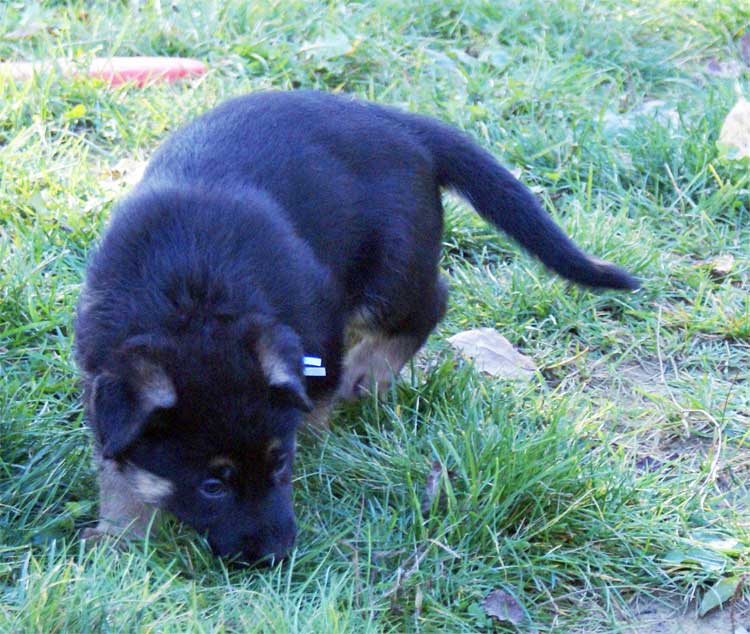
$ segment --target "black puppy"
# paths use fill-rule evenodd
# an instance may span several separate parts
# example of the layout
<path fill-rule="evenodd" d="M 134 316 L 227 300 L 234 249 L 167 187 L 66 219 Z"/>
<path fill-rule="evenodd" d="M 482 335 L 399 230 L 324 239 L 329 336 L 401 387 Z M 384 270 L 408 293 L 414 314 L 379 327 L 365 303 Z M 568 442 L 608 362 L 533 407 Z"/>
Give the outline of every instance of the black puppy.
<path fill-rule="evenodd" d="M 100 532 L 143 532 L 152 508 L 164 508 L 205 534 L 217 555 L 241 554 L 246 561 L 283 557 L 293 545 L 296 530 L 291 498 L 291 472 L 301 411 L 320 419 L 335 396 L 350 398 L 376 383 L 381 388 L 421 346 L 446 309 L 446 288 L 438 273 L 443 216 L 440 187 L 450 187 L 464 195 L 484 218 L 506 232 L 560 275 L 587 286 L 634 289 L 638 282 L 617 266 L 586 256 L 557 227 L 526 188 L 464 134 L 435 120 L 340 96 L 310 92 L 274 92 L 232 99 L 179 130 L 157 151 L 138 186 L 120 205 L 90 266 L 76 316 L 77 358 L 84 377 L 87 418 L 95 433 L 101 488 Z M 303 355 L 321 358 L 325 376 L 305 377 Z M 362 339 L 344 355 L 345 330 L 356 326 Z"/>

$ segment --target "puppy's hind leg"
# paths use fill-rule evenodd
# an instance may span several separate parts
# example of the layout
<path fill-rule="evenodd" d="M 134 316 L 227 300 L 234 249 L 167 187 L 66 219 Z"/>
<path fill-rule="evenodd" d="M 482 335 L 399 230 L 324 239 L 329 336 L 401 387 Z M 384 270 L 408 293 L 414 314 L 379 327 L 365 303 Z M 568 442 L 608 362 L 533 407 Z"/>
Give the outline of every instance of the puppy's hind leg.
<path fill-rule="evenodd" d="M 347 354 L 344 361 L 343 376 L 337 393 L 340 398 L 351 400 L 362 396 L 372 388 L 379 393 L 384 392 L 406 363 L 420 348 L 445 313 L 447 298 L 447 287 L 439 277 L 431 288 L 416 291 L 419 295 L 414 304 L 419 307 L 393 325 L 383 324 L 368 328 L 364 336 Z"/>

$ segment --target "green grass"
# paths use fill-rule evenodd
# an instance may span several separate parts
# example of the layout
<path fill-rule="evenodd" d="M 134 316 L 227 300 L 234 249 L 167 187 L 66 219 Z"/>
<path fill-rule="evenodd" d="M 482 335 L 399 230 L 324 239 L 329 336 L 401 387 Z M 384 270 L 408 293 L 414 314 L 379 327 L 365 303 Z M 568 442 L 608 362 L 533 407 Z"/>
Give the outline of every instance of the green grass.
<path fill-rule="evenodd" d="M 648 594 L 687 604 L 721 578 L 750 574 L 750 427 L 750 181 L 747 164 L 724 162 L 716 153 L 720 123 L 750 78 L 742 51 L 750 17 L 746 2 L 505 1 L 241 2 L 80 2 L 50 1 L 38 3 L 7 2 L 0 9 L 0 60 L 29 60 L 57 56 L 172 54 L 201 57 L 212 69 L 200 82 L 112 90 L 93 80 L 43 76 L 19 85 L 0 77 L 0 632 L 471 632 L 509 627 L 488 621 L 480 605 L 490 589 L 506 589 L 523 604 L 536 631 L 613 631 L 635 598 Z M 303 435 L 297 467 L 296 500 L 301 532 L 293 560 L 274 570 L 227 570 L 191 531 L 167 519 L 148 542 L 82 549 L 78 532 L 96 518 L 96 487 L 71 350 L 71 321 L 88 251 L 101 233 L 113 203 L 129 186 L 111 168 L 122 159 L 144 160 L 170 130 L 230 95 L 269 88 L 312 87 L 343 91 L 441 117 L 465 129 L 514 169 L 583 247 L 632 269 L 645 280 L 638 294 L 593 293 L 572 287 L 549 274 L 454 199 L 447 199 L 444 268 L 453 288 L 449 313 L 411 370 L 387 398 L 340 410 L 324 438 Z M 539 365 L 539 377 L 527 386 L 493 380 L 454 360 L 445 338 L 478 325 L 495 327 Z M 442 463 L 444 499 L 423 510 L 425 482 L 435 459 Z M 723 79 L 706 71 L 709 58 L 741 63 L 738 79 Z M 727 253 L 736 259 L 729 276 L 717 280 L 703 262 Z"/>

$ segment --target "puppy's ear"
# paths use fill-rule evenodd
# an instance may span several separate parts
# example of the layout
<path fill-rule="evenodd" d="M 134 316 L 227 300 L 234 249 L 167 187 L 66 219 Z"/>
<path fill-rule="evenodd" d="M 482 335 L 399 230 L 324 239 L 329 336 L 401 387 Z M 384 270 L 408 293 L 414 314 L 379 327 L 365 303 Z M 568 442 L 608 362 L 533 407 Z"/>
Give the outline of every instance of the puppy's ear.
<path fill-rule="evenodd" d="M 158 409 L 167 409 L 176 405 L 177 397 L 173 382 L 158 361 L 140 346 L 126 344 L 119 354 L 114 367 L 99 374 L 93 382 L 90 398 L 92 418 L 104 459 L 111 459 L 126 450 L 141 434 L 150 416 Z"/>
<path fill-rule="evenodd" d="M 311 412 L 313 405 L 307 394 L 302 377 L 302 349 L 300 339 L 293 329 L 285 325 L 265 319 L 254 319 L 249 329 L 249 342 L 257 356 L 273 398 L 277 399 L 305 412 Z"/>

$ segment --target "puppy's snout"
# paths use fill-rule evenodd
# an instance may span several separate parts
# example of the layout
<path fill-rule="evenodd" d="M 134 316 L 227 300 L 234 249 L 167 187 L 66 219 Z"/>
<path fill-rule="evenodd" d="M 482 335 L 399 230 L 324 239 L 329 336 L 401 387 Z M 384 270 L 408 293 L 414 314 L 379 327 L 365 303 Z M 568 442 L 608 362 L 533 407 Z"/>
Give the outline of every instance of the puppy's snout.
<path fill-rule="evenodd" d="M 276 534 L 267 536 L 263 539 L 258 541 L 256 537 L 248 537 L 245 542 L 245 547 L 243 550 L 244 558 L 253 564 L 268 565 L 274 565 L 279 563 L 287 557 L 294 545 L 296 537 L 296 526 L 293 525 L 281 535 Z"/>
<path fill-rule="evenodd" d="M 252 540 L 247 541 L 247 545 L 243 550 L 241 558 L 242 562 L 249 565 L 268 566 L 273 566 L 278 564 L 288 556 L 294 543 L 294 538 L 283 543 L 279 542 L 269 543 L 259 545 Z"/>
<path fill-rule="evenodd" d="M 273 566 L 279 563 L 287 557 L 294 545 L 296 537 L 296 526 L 292 525 L 281 534 L 276 530 L 271 534 L 264 535 L 253 533 L 242 535 L 234 547 L 222 546 L 209 539 L 212 549 L 217 556 L 229 558 L 239 565 Z"/>

